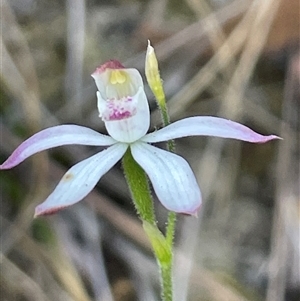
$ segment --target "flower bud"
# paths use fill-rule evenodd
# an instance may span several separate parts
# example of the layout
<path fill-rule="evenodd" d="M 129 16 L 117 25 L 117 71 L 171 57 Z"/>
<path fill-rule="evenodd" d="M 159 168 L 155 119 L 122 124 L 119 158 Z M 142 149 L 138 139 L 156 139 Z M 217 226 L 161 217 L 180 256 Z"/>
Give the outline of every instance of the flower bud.
<path fill-rule="evenodd" d="M 145 71 L 148 84 L 152 91 L 157 101 L 160 106 L 165 106 L 165 96 L 163 88 L 162 81 L 160 77 L 158 66 L 158 62 L 155 53 L 154 49 L 151 45 L 149 40 L 148 39 L 148 44 L 146 56 L 145 67 Z"/>

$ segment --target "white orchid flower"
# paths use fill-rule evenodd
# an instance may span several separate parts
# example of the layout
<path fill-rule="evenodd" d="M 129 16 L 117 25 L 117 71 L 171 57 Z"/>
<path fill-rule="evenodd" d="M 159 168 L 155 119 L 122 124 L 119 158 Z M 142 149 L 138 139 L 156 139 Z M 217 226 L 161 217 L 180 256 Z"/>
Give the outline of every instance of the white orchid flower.
<path fill-rule="evenodd" d="M 98 88 L 97 94 L 99 115 L 102 119 L 110 136 L 104 135 L 86 127 L 75 125 L 59 125 L 40 131 L 22 143 L 0 167 L 0 169 L 9 169 L 17 165 L 30 156 L 43 150 L 63 145 L 78 144 L 78 145 L 109 146 L 108 148 L 80 162 L 67 171 L 55 189 L 43 203 L 37 206 L 35 212 L 35 216 L 50 214 L 80 201 L 93 189 L 101 177 L 113 167 L 123 156 L 129 147 L 135 161 L 141 166 L 148 175 L 158 199 L 168 210 L 180 213 L 195 215 L 201 204 L 201 193 L 195 177 L 191 168 L 185 159 L 173 153 L 158 148 L 150 144 L 188 136 L 211 136 L 236 139 L 253 143 L 263 143 L 280 137 L 273 135 L 263 136 L 243 125 L 232 121 L 216 117 L 202 116 L 186 118 L 175 122 L 150 134 L 146 134 L 150 124 L 150 114 L 141 76 L 137 70 L 124 68 L 118 61 L 109 61 L 98 68 L 92 75 Z"/>

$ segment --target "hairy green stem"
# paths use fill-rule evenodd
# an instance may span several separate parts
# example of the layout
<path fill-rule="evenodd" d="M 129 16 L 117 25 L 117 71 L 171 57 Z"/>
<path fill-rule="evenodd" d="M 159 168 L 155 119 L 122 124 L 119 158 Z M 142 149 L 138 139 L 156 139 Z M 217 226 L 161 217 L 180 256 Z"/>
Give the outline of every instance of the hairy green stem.
<path fill-rule="evenodd" d="M 173 292 L 173 280 L 172 276 L 173 264 L 173 246 L 175 233 L 176 221 L 176 212 L 168 212 L 168 220 L 166 230 L 166 241 L 171 250 L 170 255 L 170 259 L 167 264 L 159 264 L 162 281 L 162 299 L 165 301 L 173 301 L 172 291 Z M 157 103 L 159 107 L 164 127 L 170 124 L 170 118 L 169 116 L 164 93 L 159 95 L 161 95 L 161 99 L 157 99 Z M 175 152 L 175 145 L 174 140 L 167 141 L 167 149 L 172 152 Z"/>
<path fill-rule="evenodd" d="M 176 220 L 176 213 L 174 212 L 169 212 L 168 217 L 168 219 L 166 231 L 166 239 L 170 247 L 172 248 L 173 246 L 175 232 Z"/>
<path fill-rule="evenodd" d="M 172 301 L 173 299 L 173 292 L 172 273 L 172 261 L 171 259 L 170 263 L 163 265 L 159 264 L 160 268 L 161 277 L 162 285 L 162 300 L 167 301 Z"/>
<path fill-rule="evenodd" d="M 148 179 L 143 169 L 139 165 L 133 158 L 129 147 L 122 160 L 125 177 L 127 181 L 132 197 L 134 204 L 139 216 L 142 220 L 154 225 L 156 224 L 156 220 L 154 212 L 153 202 L 149 186 Z"/>
<path fill-rule="evenodd" d="M 173 246 L 176 222 L 176 212 L 169 212 L 165 236 L 161 233 L 150 227 L 144 223 L 144 228 L 150 239 L 153 247 L 155 256 L 157 259 L 160 270 L 162 291 L 162 301 L 173 301 L 173 283 L 172 278 L 173 256 Z M 159 72 L 158 62 L 154 50 L 149 41 L 146 55 L 145 70 L 147 81 L 156 99 L 157 104 L 160 111 L 163 124 L 164 127 L 170 124 L 170 118 L 168 112 L 162 81 Z M 170 152 L 175 152 L 175 144 L 173 140 L 167 142 L 167 147 Z"/>

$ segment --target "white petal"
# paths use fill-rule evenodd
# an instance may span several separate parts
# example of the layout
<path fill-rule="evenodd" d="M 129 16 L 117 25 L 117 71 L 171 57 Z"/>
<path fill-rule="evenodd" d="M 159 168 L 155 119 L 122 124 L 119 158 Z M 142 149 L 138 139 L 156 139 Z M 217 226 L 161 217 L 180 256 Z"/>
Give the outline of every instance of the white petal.
<path fill-rule="evenodd" d="M 150 122 L 150 114 L 148 102 L 143 88 L 141 86 L 136 94 L 132 98 L 132 104 L 135 105 L 128 108 L 116 106 L 112 108 L 105 107 L 111 103 L 102 98 L 100 93 L 97 93 L 98 101 L 98 107 L 100 114 L 102 117 L 108 132 L 114 139 L 121 142 L 130 143 L 135 141 L 139 139 L 144 136 L 147 132 L 149 128 Z M 110 113 L 112 109 L 119 112 L 115 112 L 111 113 L 115 116 L 123 117 L 119 120 L 110 120 L 108 121 L 104 118 Z M 130 109 L 128 112 L 129 117 L 125 116 L 123 109 Z M 121 107 L 122 111 L 118 111 Z"/>
<path fill-rule="evenodd" d="M 109 82 L 110 70 L 115 69 L 125 69 L 124 67 L 119 61 L 115 60 L 110 60 L 98 67 L 92 75 L 91 75 L 94 79 L 98 89 L 105 99 L 106 97 L 105 92 L 108 82 Z"/>
<path fill-rule="evenodd" d="M 128 146 L 127 144 L 118 143 L 101 152 L 74 165 L 63 177 L 51 195 L 41 204 L 36 207 L 35 216 L 51 214 L 56 212 L 66 207 L 76 203 L 83 199 L 95 186 L 101 177 L 116 164 L 116 162 L 122 158 Z"/>
<path fill-rule="evenodd" d="M 256 143 L 263 143 L 273 139 L 281 139 L 274 135 L 265 136 L 257 133 L 245 126 L 236 122 L 231 121 L 226 119 L 216 117 L 204 116 L 199 117 L 192 117 L 183 119 L 175 122 L 155 132 L 151 133 L 147 135 L 141 139 L 142 141 L 152 143 L 170 140 L 182 137 L 203 135 L 207 136 L 211 136 L 236 139 L 249 142 Z"/>
<path fill-rule="evenodd" d="M 142 78 L 138 70 L 133 68 L 125 68 L 126 72 L 127 72 L 131 79 L 131 81 L 134 86 L 136 91 L 141 87 L 143 88 L 144 87 Z"/>
<path fill-rule="evenodd" d="M 48 149 L 63 145 L 77 144 L 82 145 L 104 146 L 108 146 L 117 143 L 114 139 L 106 135 L 101 134 L 91 129 L 82 126 L 74 125 L 59 125 L 61 126 L 56 126 L 45 129 L 37 133 L 23 142 L 0 167 L 0 169 L 8 169 L 13 167 L 17 165 L 23 161 L 30 156 L 38 152 Z"/>
<path fill-rule="evenodd" d="M 148 175 L 158 198 L 165 207 L 170 210 L 176 212 L 195 215 L 201 204 L 201 195 L 200 190 L 192 170 L 187 162 L 181 157 L 175 154 L 141 142 L 135 142 L 131 147 L 132 156 L 136 161 L 145 171 Z"/>
<path fill-rule="evenodd" d="M 138 91 L 139 87 L 143 87 L 143 83 L 142 78 L 140 74 L 137 69 L 131 68 L 122 68 L 119 62 L 113 61 L 111 63 L 116 66 L 107 67 L 102 70 L 102 67 L 98 68 L 92 75 L 94 79 L 97 86 L 98 90 L 101 94 L 101 96 L 105 99 L 116 97 L 115 93 L 113 92 L 114 88 L 110 81 L 110 75 L 112 71 L 117 70 L 124 72 L 128 75 L 129 82 L 127 84 L 131 87 L 128 91 L 132 92 L 128 94 L 131 96 Z M 106 62 L 103 66 L 107 64 Z"/>

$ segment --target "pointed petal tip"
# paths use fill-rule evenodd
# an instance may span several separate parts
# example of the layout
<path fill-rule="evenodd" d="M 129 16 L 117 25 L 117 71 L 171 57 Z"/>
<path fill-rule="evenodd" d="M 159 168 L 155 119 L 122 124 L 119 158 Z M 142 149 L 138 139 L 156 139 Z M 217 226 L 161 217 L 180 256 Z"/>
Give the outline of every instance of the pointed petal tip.
<path fill-rule="evenodd" d="M 177 213 L 185 215 L 190 216 L 197 218 L 198 218 L 198 213 L 201 208 L 202 204 L 200 204 L 196 209 L 188 210 L 186 210 L 178 212 Z"/>
<path fill-rule="evenodd" d="M 54 207 L 46 208 L 45 207 L 42 203 L 35 208 L 34 218 L 40 217 L 42 216 L 53 215 L 67 207 L 67 206 Z"/>
<path fill-rule="evenodd" d="M 260 138 L 256 141 L 253 142 L 255 143 L 265 143 L 272 140 L 282 140 L 284 139 L 280 137 L 275 135 L 269 135 L 267 136 L 261 136 L 261 138 Z"/>
<path fill-rule="evenodd" d="M 0 170 L 6 170 L 11 169 L 16 166 L 20 164 L 19 163 L 23 162 L 23 160 L 19 154 L 19 152 L 18 151 L 13 153 L 7 158 L 8 159 L 1 164 L 0 165 Z"/>
<path fill-rule="evenodd" d="M 274 140 L 275 139 L 279 140 L 283 140 L 283 138 L 279 136 L 275 135 L 270 135 L 269 137 L 271 138 L 268 140 Z"/>
<path fill-rule="evenodd" d="M 6 170 L 11 169 L 16 166 L 23 162 L 24 160 L 19 156 L 19 152 L 15 152 L 9 156 L 1 165 L 0 163 L 0 170 Z"/>
<path fill-rule="evenodd" d="M 150 40 L 148 40 L 147 50 L 147 54 L 149 54 L 149 52 L 153 52 L 154 50 L 154 49 L 151 44 Z"/>
<path fill-rule="evenodd" d="M 6 160 L 5 162 L 2 163 L 4 164 L 0 164 L 0 170 L 6 170 L 12 168 L 12 166 L 9 166 L 9 163 L 8 165 Z"/>

